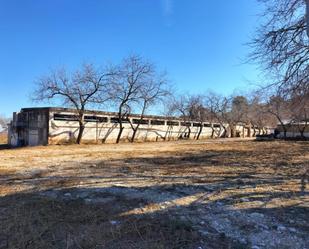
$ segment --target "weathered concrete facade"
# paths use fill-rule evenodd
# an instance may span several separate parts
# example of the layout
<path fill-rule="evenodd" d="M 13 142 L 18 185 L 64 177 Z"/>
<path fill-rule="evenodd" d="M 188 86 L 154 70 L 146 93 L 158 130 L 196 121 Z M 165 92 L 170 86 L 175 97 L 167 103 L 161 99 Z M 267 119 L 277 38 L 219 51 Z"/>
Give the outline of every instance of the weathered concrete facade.
<path fill-rule="evenodd" d="M 49 108 L 40 108 L 34 109 L 28 108 L 30 109 L 22 109 L 20 113 L 13 113 L 13 118 L 9 126 L 8 133 L 8 143 L 13 146 L 24 146 L 28 145 L 32 146 L 37 145 L 44 145 L 48 144 L 48 139 L 49 117 Z"/>
<path fill-rule="evenodd" d="M 298 138 L 302 137 L 305 138 L 309 138 L 309 122 L 301 122 L 297 123 L 285 124 L 286 132 L 286 137 L 289 138 Z M 277 127 L 277 131 L 280 133 L 276 136 L 279 138 L 285 138 L 283 126 L 279 124 Z"/>
<path fill-rule="evenodd" d="M 79 130 L 79 126 L 74 109 L 58 108 L 24 108 L 18 113 L 13 113 L 13 119 L 10 125 L 8 138 L 10 146 L 29 146 L 55 144 L 66 143 L 75 141 Z M 128 118 L 133 125 L 140 123 L 136 136 L 136 141 L 158 141 L 184 139 L 195 139 L 202 128 L 199 138 L 220 137 L 223 133 L 223 129 L 219 124 L 203 123 L 192 121 L 188 122 L 178 118 L 173 117 L 153 116 L 146 116 L 141 122 L 140 115 L 132 115 Z M 84 117 L 86 125 L 83 135 L 83 141 L 91 143 L 111 143 L 115 142 L 119 131 L 119 125 L 116 113 L 95 111 L 87 111 Z M 236 125 L 237 135 L 243 137 L 252 136 L 256 131 L 248 128 L 243 125 Z M 133 131 L 129 123 L 125 121 L 121 141 L 130 141 Z"/>

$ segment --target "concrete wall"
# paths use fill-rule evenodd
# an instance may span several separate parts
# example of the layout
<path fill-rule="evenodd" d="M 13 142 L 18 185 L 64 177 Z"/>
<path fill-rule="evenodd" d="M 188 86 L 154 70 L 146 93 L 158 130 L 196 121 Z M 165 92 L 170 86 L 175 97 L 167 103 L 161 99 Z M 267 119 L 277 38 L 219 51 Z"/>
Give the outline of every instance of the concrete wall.
<path fill-rule="evenodd" d="M 300 134 L 299 128 L 303 129 L 304 128 L 305 128 L 304 133 L 304 137 L 309 138 L 309 124 L 301 124 L 301 122 L 298 126 L 298 124 L 292 124 L 286 125 L 287 132 L 286 133 L 286 137 L 288 138 L 292 138 L 301 137 L 301 132 Z M 282 126 L 280 125 L 278 125 L 277 129 L 279 132 L 280 133 L 276 136 L 279 138 L 284 138 L 284 131 Z"/>
<path fill-rule="evenodd" d="M 23 108 L 20 113 L 15 113 L 9 129 L 9 144 L 13 146 L 27 146 L 68 143 L 75 142 L 79 131 L 79 125 L 74 110 L 62 108 Z M 140 124 L 135 137 L 135 141 L 165 141 L 183 139 L 196 139 L 200 130 L 200 122 L 185 122 L 179 118 L 156 116 L 148 116 L 143 119 L 146 124 Z M 87 143 L 112 143 L 116 142 L 119 130 L 119 124 L 114 120 L 117 119 L 116 113 L 88 111 L 84 114 L 86 122 L 82 140 Z M 224 129 L 218 124 L 203 123 L 202 131 L 200 135 L 200 139 L 214 137 L 222 137 L 224 133 Z M 246 137 L 254 135 L 254 130 L 244 125 L 236 125 L 234 128 L 234 134 L 239 137 Z M 133 131 L 129 123 L 124 123 L 124 128 L 121 138 L 122 142 L 130 141 L 132 137 Z M 129 118 L 135 127 L 134 121 L 139 121 L 139 115 L 133 115 Z M 229 127 L 226 125 L 228 132 L 227 136 L 231 136 Z M 255 133 L 258 134 L 257 128 Z"/>
<path fill-rule="evenodd" d="M 152 141 L 175 140 L 188 137 L 189 127 L 183 126 L 167 125 L 167 120 L 155 118 L 154 119 L 144 118 L 149 120 L 148 124 L 141 124 L 136 134 L 135 141 Z M 110 122 L 111 118 L 116 117 L 112 115 L 109 116 L 105 115 L 104 116 L 96 115 L 99 117 L 108 117 L 108 123 L 92 122 L 86 122 L 85 129 L 83 135 L 83 141 L 86 142 L 107 143 L 111 143 L 115 142 L 119 131 L 119 124 Z M 74 115 L 74 113 L 62 112 L 50 112 L 49 117 L 49 144 L 54 144 L 66 142 L 75 141 L 78 134 L 79 126 L 77 121 L 56 120 L 53 118 L 55 114 L 63 114 Z M 121 141 L 129 141 L 132 137 L 133 131 L 129 123 L 124 123 L 124 129 L 122 134 Z M 211 137 L 212 133 L 212 128 L 208 127 L 203 127 L 203 129 L 200 138 L 204 138 Z M 199 131 L 200 127 L 193 126 L 193 121 L 190 127 L 191 131 L 190 136 L 191 139 L 195 139 Z M 151 125 L 151 120 L 157 120 L 164 121 L 164 125 Z M 173 120 L 173 122 L 182 123 L 178 120 Z M 215 129 L 219 133 L 220 127 Z M 222 131 L 219 135 L 222 135 Z"/>
<path fill-rule="evenodd" d="M 18 113 L 14 113 L 13 118 L 9 126 L 8 133 L 8 141 L 11 146 L 25 146 L 46 145 L 48 142 L 48 111 L 43 109 L 39 110 L 25 111 Z"/>
<path fill-rule="evenodd" d="M 299 132 L 289 132 L 289 131 L 286 133 L 286 137 L 289 138 L 294 138 L 301 137 L 301 133 Z M 284 138 L 284 132 L 280 132 L 277 137 L 280 138 Z M 304 132 L 304 137 L 309 138 L 309 132 Z"/>

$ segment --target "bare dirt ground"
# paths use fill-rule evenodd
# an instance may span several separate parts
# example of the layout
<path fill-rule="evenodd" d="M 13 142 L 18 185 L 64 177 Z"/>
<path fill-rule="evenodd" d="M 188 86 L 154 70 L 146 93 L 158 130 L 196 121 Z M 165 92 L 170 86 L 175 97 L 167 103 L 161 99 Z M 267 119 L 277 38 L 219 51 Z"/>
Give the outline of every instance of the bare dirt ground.
<path fill-rule="evenodd" d="M 0 248 L 154 248 L 193 248 L 197 249 L 212 248 L 309 248 L 309 143 L 277 141 L 266 142 L 227 140 L 188 141 L 110 145 L 85 145 L 55 146 L 0 150 Z"/>

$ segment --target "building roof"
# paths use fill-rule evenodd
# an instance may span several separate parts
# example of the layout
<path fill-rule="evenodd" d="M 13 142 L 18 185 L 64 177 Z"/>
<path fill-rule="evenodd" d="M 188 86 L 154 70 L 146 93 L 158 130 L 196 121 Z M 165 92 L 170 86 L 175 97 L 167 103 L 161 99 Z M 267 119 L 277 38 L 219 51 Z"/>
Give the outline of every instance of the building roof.
<path fill-rule="evenodd" d="M 28 108 L 23 108 L 22 107 L 21 112 L 42 111 L 57 112 L 69 112 L 73 113 L 76 112 L 76 109 L 71 108 L 51 107 L 30 107 Z M 116 116 L 119 114 L 116 112 L 108 112 L 96 110 L 85 110 L 85 114 L 100 115 Z M 145 118 L 158 119 L 168 119 L 181 121 L 184 120 L 178 117 L 169 116 L 151 115 L 144 115 Z M 131 114 L 128 116 L 133 117 L 140 118 L 141 115 L 137 114 Z"/>

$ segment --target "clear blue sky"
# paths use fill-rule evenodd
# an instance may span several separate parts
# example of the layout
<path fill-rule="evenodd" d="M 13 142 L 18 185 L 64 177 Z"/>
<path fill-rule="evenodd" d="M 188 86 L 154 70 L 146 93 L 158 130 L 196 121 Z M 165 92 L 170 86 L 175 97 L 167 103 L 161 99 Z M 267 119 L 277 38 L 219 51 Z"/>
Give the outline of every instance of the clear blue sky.
<path fill-rule="evenodd" d="M 122 58 L 132 53 L 137 53 L 155 62 L 160 68 L 168 71 L 170 78 L 180 92 L 200 93 L 212 89 L 229 95 L 235 89 L 248 89 L 248 81 L 255 81 L 259 73 L 253 65 L 241 65 L 248 52 L 248 47 L 245 46 L 257 25 L 259 7 L 256 0 L 222 0 L 66 0 L 0 0 L 0 113 L 8 115 L 22 107 L 27 107 L 35 105 L 29 100 L 34 80 L 51 69 L 61 66 L 75 67 L 86 61 L 97 63 L 102 63 L 106 61 L 117 62 Z"/>

